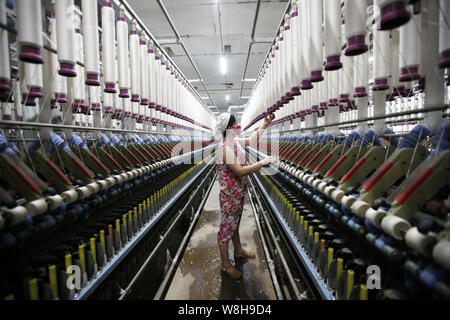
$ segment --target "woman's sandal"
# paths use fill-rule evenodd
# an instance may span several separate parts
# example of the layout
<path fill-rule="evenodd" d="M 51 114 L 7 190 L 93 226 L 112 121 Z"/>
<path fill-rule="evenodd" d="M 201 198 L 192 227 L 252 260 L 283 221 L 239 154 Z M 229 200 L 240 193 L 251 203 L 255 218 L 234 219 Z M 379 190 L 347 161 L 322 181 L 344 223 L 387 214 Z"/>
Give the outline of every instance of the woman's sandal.
<path fill-rule="evenodd" d="M 230 266 L 225 268 L 223 267 L 222 266 L 221 271 L 227 274 L 232 278 L 235 279 L 239 279 L 242 275 L 242 273 L 233 266 Z"/>
<path fill-rule="evenodd" d="M 237 259 L 255 259 L 255 253 L 246 251 L 247 250 L 242 250 L 240 254 L 234 256 L 236 260 Z"/>

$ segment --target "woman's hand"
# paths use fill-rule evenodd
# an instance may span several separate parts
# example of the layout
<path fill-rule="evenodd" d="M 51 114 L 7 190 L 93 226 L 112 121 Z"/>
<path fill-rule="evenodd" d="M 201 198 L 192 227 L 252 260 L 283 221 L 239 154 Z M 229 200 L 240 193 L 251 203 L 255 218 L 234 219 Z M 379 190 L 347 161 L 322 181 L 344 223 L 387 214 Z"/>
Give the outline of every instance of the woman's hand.
<path fill-rule="evenodd" d="M 263 165 L 261 166 L 265 166 L 275 162 L 278 161 L 278 158 L 271 156 L 269 156 L 259 162 Z"/>
<path fill-rule="evenodd" d="M 273 114 L 269 114 L 271 115 L 267 115 L 264 119 L 264 122 L 262 126 L 263 129 L 266 129 L 271 122 L 275 119 L 275 115 Z"/>

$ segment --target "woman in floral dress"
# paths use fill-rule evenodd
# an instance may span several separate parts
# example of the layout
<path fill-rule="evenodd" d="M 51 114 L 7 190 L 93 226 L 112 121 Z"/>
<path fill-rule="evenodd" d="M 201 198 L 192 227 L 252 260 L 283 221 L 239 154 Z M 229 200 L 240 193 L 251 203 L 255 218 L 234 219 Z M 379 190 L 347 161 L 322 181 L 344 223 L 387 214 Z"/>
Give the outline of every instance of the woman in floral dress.
<path fill-rule="evenodd" d="M 241 244 L 239 234 L 239 226 L 244 203 L 244 199 L 247 188 L 247 176 L 257 171 L 264 166 L 277 160 L 273 157 L 268 157 L 263 160 L 248 166 L 245 165 L 245 152 L 244 147 L 251 144 L 256 144 L 263 131 L 275 117 L 271 114 L 265 118 L 262 126 L 249 138 L 236 138 L 240 133 L 240 126 L 237 122 L 235 116 L 228 113 L 221 113 L 218 118 L 218 123 L 216 128 L 223 136 L 223 141 L 218 145 L 217 160 L 219 175 L 220 190 L 219 199 L 221 211 L 221 221 L 219 231 L 217 236 L 222 260 L 221 269 L 235 279 L 240 278 L 241 272 L 234 267 L 231 263 L 228 256 L 228 246 L 229 240 L 233 241 L 235 258 L 254 258 L 255 254 L 244 249 Z"/>

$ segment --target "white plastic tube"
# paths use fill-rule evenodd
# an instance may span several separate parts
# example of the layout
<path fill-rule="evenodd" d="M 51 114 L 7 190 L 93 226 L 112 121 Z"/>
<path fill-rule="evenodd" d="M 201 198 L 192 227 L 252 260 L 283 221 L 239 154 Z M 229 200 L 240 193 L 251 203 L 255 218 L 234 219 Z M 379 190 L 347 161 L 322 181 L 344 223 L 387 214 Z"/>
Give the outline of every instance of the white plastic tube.
<path fill-rule="evenodd" d="M 55 2 L 55 14 L 57 30 L 58 59 L 60 66 L 58 73 L 63 76 L 68 77 L 76 77 L 76 72 L 75 67 L 76 61 L 74 43 L 74 2 L 73 0 L 59 0 Z"/>
<path fill-rule="evenodd" d="M 290 24 L 290 15 L 286 14 L 285 18 L 284 33 L 284 52 L 283 56 L 284 62 L 284 78 L 285 76 L 284 85 L 284 94 L 288 100 L 292 100 L 291 91 L 292 84 L 291 75 L 292 61 L 291 57 L 292 41 L 292 32 Z"/>
<path fill-rule="evenodd" d="M 59 67 L 57 55 L 52 52 L 47 51 L 48 57 L 47 61 L 48 65 L 47 66 L 49 82 L 50 90 L 53 94 L 51 98 L 51 107 L 56 109 L 56 102 L 63 103 L 67 103 L 67 77 L 61 76 L 58 72 L 58 67 Z M 53 12 L 49 21 L 49 38 L 51 41 L 51 47 L 57 50 L 57 32 L 56 21 Z"/>
<path fill-rule="evenodd" d="M 99 46 L 98 23 L 98 17 L 97 0 L 82 0 L 82 10 L 83 14 L 82 23 L 83 29 L 84 49 L 85 77 L 87 86 L 100 86 L 99 75 Z"/>
<path fill-rule="evenodd" d="M 390 75 L 389 69 L 390 63 L 389 55 L 390 53 L 390 45 L 389 32 L 377 30 L 377 27 L 374 23 L 373 28 L 373 76 L 374 80 L 373 91 L 387 90 L 389 88 L 388 79 Z"/>
<path fill-rule="evenodd" d="M 149 40 L 148 43 L 148 70 L 147 75 L 148 73 L 149 89 L 149 107 L 150 109 L 154 109 L 156 101 L 156 95 L 155 62 L 155 58 L 153 46 L 153 41 Z"/>
<path fill-rule="evenodd" d="M 444 0 L 440 0 L 439 26 L 439 51 L 441 58 L 439 65 L 440 68 L 450 68 L 450 28 L 449 24 L 450 18 L 450 1 Z"/>
<path fill-rule="evenodd" d="M 311 73 L 311 82 L 318 82 L 323 80 L 322 72 L 323 64 L 323 40 L 322 25 L 323 5 L 322 1 L 313 0 L 309 0 L 308 8 L 309 12 L 309 24 L 310 28 L 309 33 L 310 41 L 309 52 L 309 62 Z"/>
<path fill-rule="evenodd" d="M 119 15 L 117 19 L 116 25 L 117 33 L 117 47 L 118 69 L 119 69 L 118 76 L 119 96 L 122 98 L 128 98 L 130 85 L 129 80 L 130 76 L 129 73 L 128 36 L 128 25 L 125 18 L 124 11 L 123 7 L 119 7 Z"/>
<path fill-rule="evenodd" d="M 9 94 L 11 89 L 10 84 L 10 79 L 11 78 L 10 67 L 9 46 L 8 39 L 8 30 L 1 28 L 0 31 L 0 99 L 5 100 Z M 8 24 L 7 23 L 5 0 L 0 0 L 0 22 L 4 25 Z M 5 97 L 5 99 L 2 98 Z"/>
<path fill-rule="evenodd" d="M 343 68 L 339 70 L 340 74 L 340 97 L 339 102 L 349 102 L 351 98 L 354 85 L 354 74 L 353 57 L 345 56 L 343 58 Z"/>
<path fill-rule="evenodd" d="M 416 80 L 421 78 L 420 70 L 422 51 L 421 43 L 422 23 L 422 14 L 416 14 L 418 15 L 413 15 L 409 22 L 401 27 L 400 28 L 400 46 L 399 51 L 400 55 L 399 59 L 400 67 L 400 75 L 399 82 L 409 81 Z"/>
<path fill-rule="evenodd" d="M 330 71 L 342 68 L 342 63 L 340 62 L 341 48 L 341 9 L 340 0 L 325 0 L 324 5 L 325 16 L 324 27 L 324 54 L 326 59 L 326 63 L 324 68 L 326 71 Z"/>
<path fill-rule="evenodd" d="M 110 93 L 116 93 L 115 83 L 116 85 L 115 70 L 114 62 L 116 57 L 115 50 L 115 29 L 114 24 L 115 14 L 110 1 L 103 1 L 101 12 L 102 18 L 102 55 L 103 69 L 104 87 L 104 91 Z"/>
<path fill-rule="evenodd" d="M 291 5 L 292 9 L 290 22 L 291 38 L 291 59 L 292 63 L 290 68 L 291 72 L 291 94 L 295 96 L 300 95 L 300 85 L 301 81 L 300 74 L 300 47 L 299 43 L 300 23 L 298 15 L 297 5 L 297 1 L 294 0 Z M 264 77 L 264 83 L 267 84 L 267 77 Z M 268 93 L 265 90 L 264 93 Z M 267 106 L 269 104 L 264 104 Z"/>
<path fill-rule="evenodd" d="M 139 37 L 138 32 L 136 26 L 136 22 L 134 19 L 132 22 L 132 26 L 129 37 L 130 55 L 130 66 L 131 88 L 131 102 L 140 102 L 140 75 L 139 52 Z"/>
<path fill-rule="evenodd" d="M 366 25 L 367 15 L 366 13 L 367 5 L 366 1 L 356 0 L 346 0 L 344 7 L 345 31 L 345 35 L 347 42 L 347 46 L 345 50 L 345 55 L 350 56 L 358 55 L 363 53 L 367 51 L 368 47 L 366 43 Z"/>
<path fill-rule="evenodd" d="M 43 59 L 41 55 L 41 50 L 43 45 L 42 32 L 42 21 L 41 0 L 16 0 L 17 26 L 17 40 L 19 48 L 19 59 L 25 62 L 41 64 L 43 63 Z"/>
<path fill-rule="evenodd" d="M 301 88 L 303 90 L 307 90 L 312 89 L 312 85 L 310 79 L 311 72 L 309 63 L 310 59 L 309 55 L 310 53 L 309 46 L 310 48 L 309 27 L 309 13 L 308 6 L 309 2 L 306 0 L 302 0 L 299 7 L 301 28 L 300 31 L 300 47 L 302 59 L 301 66 L 301 77 L 302 81 Z"/>
<path fill-rule="evenodd" d="M 145 32 L 143 31 L 141 32 L 140 47 L 140 70 L 141 68 L 140 76 L 141 98 L 141 105 L 146 106 L 148 106 L 149 102 L 149 89 L 148 74 L 143 70 L 148 70 L 148 54 L 147 41 L 145 38 Z"/>
<path fill-rule="evenodd" d="M 85 87 L 84 68 L 78 64 L 75 64 L 75 70 L 76 76 L 71 80 L 72 86 L 72 96 L 73 102 L 72 106 L 77 109 L 79 113 L 86 113 L 85 96 Z M 75 59 L 80 62 L 84 64 L 83 45 L 83 37 L 81 33 L 80 25 L 81 23 L 80 18 L 76 13 L 73 18 L 74 26 L 74 41 Z"/>
<path fill-rule="evenodd" d="M 354 97 L 363 97 L 367 96 L 368 92 L 368 66 L 369 68 L 368 59 L 368 52 L 363 53 L 354 57 Z"/>

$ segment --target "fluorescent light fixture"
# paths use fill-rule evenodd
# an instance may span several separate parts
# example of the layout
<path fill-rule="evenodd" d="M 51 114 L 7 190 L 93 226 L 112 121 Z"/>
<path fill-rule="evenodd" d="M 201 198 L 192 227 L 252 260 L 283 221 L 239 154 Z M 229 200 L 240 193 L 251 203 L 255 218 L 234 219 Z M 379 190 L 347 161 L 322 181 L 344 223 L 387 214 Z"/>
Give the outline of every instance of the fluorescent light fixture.
<path fill-rule="evenodd" d="M 254 82 L 257 80 L 255 79 L 243 79 L 243 82 Z"/>
<path fill-rule="evenodd" d="M 192 80 L 188 80 L 188 82 L 201 82 L 201 79 L 190 79 Z"/>
<path fill-rule="evenodd" d="M 229 101 L 230 100 L 230 96 L 228 95 L 225 96 L 226 101 Z"/>
<path fill-rule="evenodd" d="M 226 74 L 227 72 L 227 62 L 225 57 L 223 55 L 220 59 L 220 71 L 222 74 Z"/>
<path fill-rule="evenodd" d="M 248 99 L 251 97 L 247 96 L 242 96 L 239 98 L 244 99 Z"/>
<path fill-rule="evenodd" d="M 204 96 L 206 97 L 199 97 L 202 99 L 209 99 L 209 96 Z"/>

